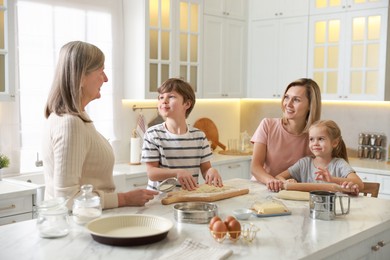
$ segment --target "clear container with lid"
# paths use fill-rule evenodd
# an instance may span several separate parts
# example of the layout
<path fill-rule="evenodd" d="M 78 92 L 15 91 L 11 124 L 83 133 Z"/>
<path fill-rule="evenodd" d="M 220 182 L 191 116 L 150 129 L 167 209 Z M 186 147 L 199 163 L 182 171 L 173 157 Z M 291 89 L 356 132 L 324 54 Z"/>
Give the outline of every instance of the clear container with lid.
<path fill-rule="evenodd" d="M 92 220 L 101 216 L 102 212 L 102 208 L 100 202 L 100 198 L 97 194 L 93 192 L 93 185 L 89 184 L 81 186 L 81 190 L 82 194 L 74 199 L 73 208 L 73 220 L 78 224 L 85 224 Z"/>
<path fill-rule="evenodd" d="M 55 199 L 43 201 L 37 206 L 37 227 L 39 231 L 40 236 L 44 238 L 54 238 L 66 236 L 69 232 L 69 228 L 68 217 L 69 216 L 68 209 L 66 206 L 66 198 L 55 198 Z"/>

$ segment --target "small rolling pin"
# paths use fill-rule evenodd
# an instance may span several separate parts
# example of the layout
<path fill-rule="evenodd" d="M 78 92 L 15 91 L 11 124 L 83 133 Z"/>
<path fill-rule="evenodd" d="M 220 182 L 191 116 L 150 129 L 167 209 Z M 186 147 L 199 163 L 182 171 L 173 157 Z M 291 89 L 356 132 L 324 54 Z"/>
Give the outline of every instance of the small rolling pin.
<path fill-rule="evenodd" d="M 299 183 L 285 182 L 283 187 L 285 190 L 304 191 L 308 192 L 313 191 L 319 190 L 326 191 L 338 192 L 351 193 L 350 189 L 343 188 L 339 185 L 334 183 Z"/>

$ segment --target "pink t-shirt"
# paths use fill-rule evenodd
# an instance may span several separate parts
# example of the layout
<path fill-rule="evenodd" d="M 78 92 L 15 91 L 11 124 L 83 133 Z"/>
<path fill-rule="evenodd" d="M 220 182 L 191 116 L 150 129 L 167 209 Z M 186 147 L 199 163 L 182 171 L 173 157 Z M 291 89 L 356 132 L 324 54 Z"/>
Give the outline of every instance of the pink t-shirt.
<path fill-rule="evenodd" d="M 264 167 L 265 171 L 274 176 L 282 172 L 287 169 L 300 159 L 304 157 L 312 154 L 309 148 L 309 141 L 308 134 L 306 133 L 299 135 L 291 134 L 284 129 L 282 125 L 282 118 L 264 118 L 259 125 L 251 140 L 252 143 L 262 143 L 266 145 L 267 149 Z"/>

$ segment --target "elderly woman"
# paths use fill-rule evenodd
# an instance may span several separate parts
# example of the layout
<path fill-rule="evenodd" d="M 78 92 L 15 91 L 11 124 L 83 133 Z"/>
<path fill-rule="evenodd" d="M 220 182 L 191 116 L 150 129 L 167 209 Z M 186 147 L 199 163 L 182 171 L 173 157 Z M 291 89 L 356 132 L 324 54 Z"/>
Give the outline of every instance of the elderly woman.
<path fill-rule="evenodd" d="M 116 193 L 113 178 L 114 155 L 111 147 L 107 140 L 96 130 L 92 121 L 85 111 L 86 105 L 93 100 L 100 98 L 100 88 L 108 79 L 104 71 L 104 55 L 100 49 L 91 44 L 79 41 L 73 41 L 64 45 L 61 50 L 51 90 L 47 100 L 45 115 L 47 119 L 44 135 L 43 149 L 44 172 L 46 185 L 45 192 L 45 199 L 57 197 L 65 197 L 70 198 L 68 207 L 72 206 L 74 198 L 79 195 L 81 186 L 85 184 L 92 184 L 96 193 L 100 196 L 103 209 L 127 206 L 142 206 L 154 197 L 159 192 L 143 189 L 134 190 L 123 193 Z"/>

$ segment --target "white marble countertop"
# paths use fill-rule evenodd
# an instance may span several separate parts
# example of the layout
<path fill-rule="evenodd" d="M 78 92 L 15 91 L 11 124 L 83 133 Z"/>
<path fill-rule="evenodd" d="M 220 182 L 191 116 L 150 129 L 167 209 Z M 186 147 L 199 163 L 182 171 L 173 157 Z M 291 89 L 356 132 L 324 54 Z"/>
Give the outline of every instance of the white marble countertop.
<path fill-rule="evenodd" d="M 390 164 L 385 161 L 380 161 L 368 159 L 350 158 L 349 157 L 349 162 L 355 171 L 359 172 L 364 172 L 377 174 L 386 175 L 390 176 Z"/>
<path fill-rule="evenodd" d="M 0 181 L 0 198 L 3 199 L 12 198 L 16 196 L 18 197 L 26 195 L 31 195 L 36 194 L 36 189 L 37 189 L 35 185 L 28 184 L 28 183 L 24 184 L 18 183 L 20 182 L 15 182 L 11 180 L 6 180 L 4 179 Z"/>
<path fill-rule="evenodd" d="M 220 244 L 213 239 L 209 233 L 207 224 L 195 224 L 179 223 L 174 220 L 173 205 L 161 205 L 160 201 L 161 197 L 157 197 L 144 207 L 131 207 L 121 208 L 104 211 L 104 215 L 125 214 L 147 214 L 158 215 L 171 220 L 175 224 L 165 240 L 152 244 L 134 247 L 118 247 L 101 244 L 93 240 L 91 236 L 84 227 L 71 223 L 71 231 L 66 237 L 54 239 L 44 239 L 39 237 L 35 224 L 35 220 L 21 222 L 0 227 L 0 260 L 14 259 L 154 259 L 179 247 L 186 238 L 191 238 L 195 241 L 214 247 L 223 247 L 232 249 L 234 253 L 229 259 L 321 259 L 366 239 L 382 231 L 390 228 L 390 200 L 385 200 L 366 197 L 356 197 L 351 199 L 351 211 L 349 215 L 340 217 L 332 221 L 314 220 L 309 217 L 309 203 L 305 201 L 283 201 L 291 211 L 293 215 L 265 218 L 259 218 L 252 216 L 249 221 L 259 227 L 260 231 L 254 241 L 250 243 L 240 240 L 235 243 L 228 240 Z M 249 194 L 216 202 L 221 218 L 232 214 L 233 209 L 250 206 L 254 201 L 262 200 L 275 194 L 267 191 L 264 185 L 240 179 L 229 180 L 238 187 L 247 187 L 251 190 Z"/>

